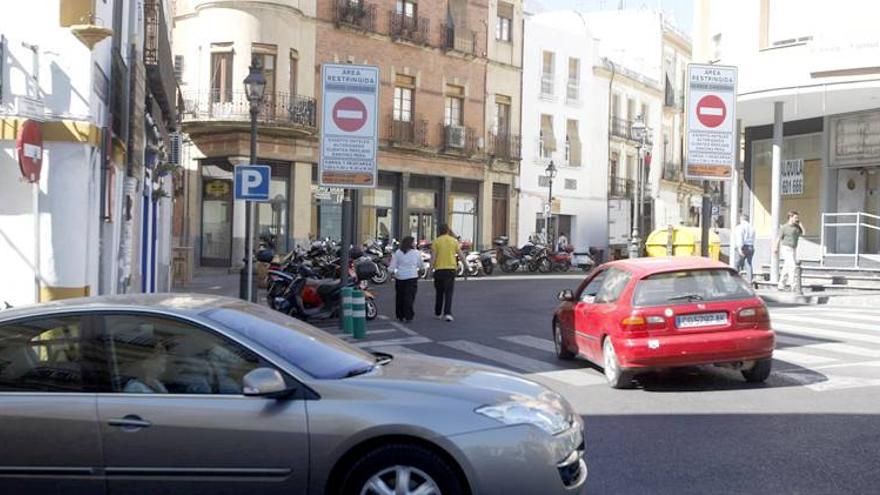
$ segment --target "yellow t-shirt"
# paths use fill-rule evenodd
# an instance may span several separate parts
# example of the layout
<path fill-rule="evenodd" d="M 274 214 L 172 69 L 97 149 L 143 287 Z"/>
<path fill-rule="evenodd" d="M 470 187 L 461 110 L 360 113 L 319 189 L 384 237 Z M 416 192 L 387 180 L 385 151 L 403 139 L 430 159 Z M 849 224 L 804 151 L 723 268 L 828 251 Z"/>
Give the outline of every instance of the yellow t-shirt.
<path fill-rule="evenodd" d="M 434 265 L 434 270 L 441 270 L 448 269 L 455 270 L 457 267 L 456 255 L 458 250 L 458 241 L 453 237 L 449 235 L 441 235 L 433 241 L 432 248 L 435 256 Z"/>

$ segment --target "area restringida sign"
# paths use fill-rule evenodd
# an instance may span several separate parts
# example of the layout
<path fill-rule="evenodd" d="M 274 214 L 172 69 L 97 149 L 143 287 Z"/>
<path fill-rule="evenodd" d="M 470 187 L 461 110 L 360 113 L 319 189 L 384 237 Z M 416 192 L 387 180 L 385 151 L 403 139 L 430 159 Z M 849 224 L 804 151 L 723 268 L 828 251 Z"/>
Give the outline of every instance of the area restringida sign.
<path fill-rule="evenodd" d="M 687 123 L 687 153 L 685 171 L 686 177 L 691 180 L 730 180 L 736 159 L 736 103 L 737 67 L 691 64 L 688 66 Z"/>
<path fill-rule="evenodd" d="M 340 188 L 376 188 L 378 178 L 377 149 L 379 71 L 377 67 L 346 64 L 324 64 L 322 68 L 322 116 L 319 185 Z"/>

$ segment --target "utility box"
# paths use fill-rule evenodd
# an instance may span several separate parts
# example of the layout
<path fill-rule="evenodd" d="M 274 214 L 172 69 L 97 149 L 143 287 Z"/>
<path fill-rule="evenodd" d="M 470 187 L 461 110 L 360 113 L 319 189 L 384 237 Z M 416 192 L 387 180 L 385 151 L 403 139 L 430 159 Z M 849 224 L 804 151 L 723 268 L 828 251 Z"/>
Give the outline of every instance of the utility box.
<path fill-rule="evenodd" d="M 702 230 L 698 227 L 670 226 L 653 231 L 648 237 L 646 243 L 646 250 L 649 257 L 678 256 L 700 256 Z M 709 258 L 719 261 L 721 252 L 721 239 L 716 233 L 709 231 Z"/>

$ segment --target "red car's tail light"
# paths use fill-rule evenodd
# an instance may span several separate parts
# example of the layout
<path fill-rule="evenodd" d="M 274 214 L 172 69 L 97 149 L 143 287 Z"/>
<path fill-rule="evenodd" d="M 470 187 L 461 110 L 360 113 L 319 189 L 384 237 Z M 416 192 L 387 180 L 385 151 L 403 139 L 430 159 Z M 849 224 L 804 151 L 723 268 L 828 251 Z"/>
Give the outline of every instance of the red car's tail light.
<path fill-rule="evenodd" d="M 647 336 L 647 321 L 643 316 L 637 313 L 633 313 L 621 321 L 621 327 L 623 332 L 632 337 L 641 336 Z"/>
<path fill-rule="evenodd" d="M 748 327 L 765 326 L 769 328 L 770 319 L 769 312 L 765 306 L 757 306 L 741 309 L 737 315 L 737 321 L 740 326 Z"/>

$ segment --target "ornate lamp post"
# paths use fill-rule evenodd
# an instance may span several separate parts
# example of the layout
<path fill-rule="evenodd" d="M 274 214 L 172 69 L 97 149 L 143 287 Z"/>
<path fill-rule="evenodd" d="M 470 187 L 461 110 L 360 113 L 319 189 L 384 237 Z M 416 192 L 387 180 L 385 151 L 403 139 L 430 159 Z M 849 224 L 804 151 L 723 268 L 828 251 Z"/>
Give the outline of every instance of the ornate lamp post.
<path fill-rule="evenodd" d="M 250 121 L 251 125 L 250 136 L 250 164 L 255 164 L 257 160 L 257 119 L 264 96 L 266 85 L 266 79 L 263 73 L 261 61 L 258 57 L 253 57 L 248 76 L 244 80 L 245 89 L 250 106 Z M 251 201 L 246 201 L 245 238 L 245 251 L 247 278 L 246 287 L 240 288 L 240 298 L 253 302 L 253 237 L 252 206 Z"/>
<path fill-rule="evenodd" d="M 551 233 L 552 207 L 552 193 L 553 181 L 556 176 L 558 171 L 552 159 L 545 170 L 545 172 L 548 178 L 549 186 L 548 203 L 545 212 L 545 230 L 547 238 L 545 243 L 549 246 L 553 241 Z"/>
<path fill-rule="evenodd" d="M 638 156 L 637 165 L 637 169 L 635 177 L 636 181 L 634 195 L 634 214 L 629 251 L 629 258 L 636 258 L 641 256 L 641 242 L 639 229 L 641 221 L 643 196 L 642 186 L 643 162 L 643 154 L 645 145 L 646 131 L 646 126 L 642 116 L 638 116 L 631 126 L 631 131 L 633 139 L 637 141 L 637 150 Z"/>

